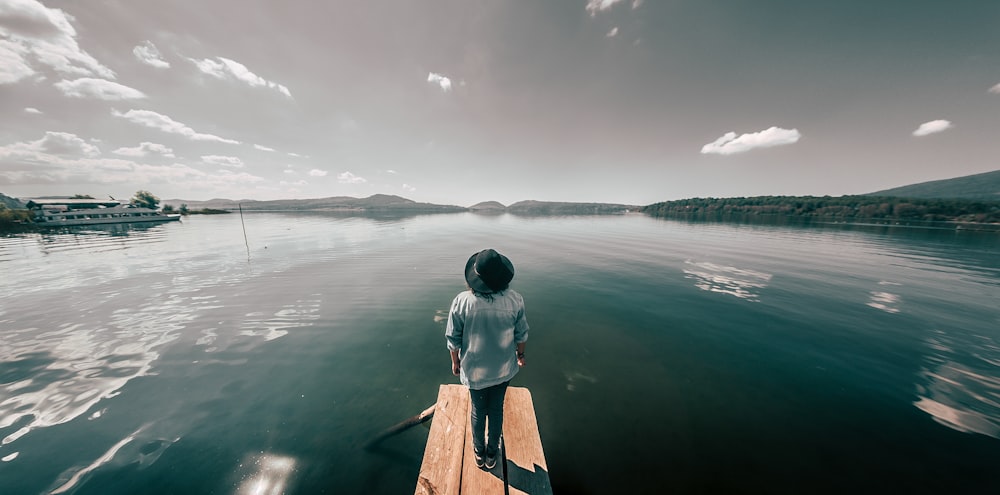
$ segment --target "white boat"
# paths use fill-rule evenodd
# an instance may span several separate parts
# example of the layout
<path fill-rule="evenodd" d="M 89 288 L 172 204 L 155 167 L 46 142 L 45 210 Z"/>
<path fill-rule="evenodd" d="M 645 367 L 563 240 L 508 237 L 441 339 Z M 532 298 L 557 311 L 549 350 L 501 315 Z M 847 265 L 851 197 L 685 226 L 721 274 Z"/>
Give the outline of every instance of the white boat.
<path fill-rule="evenodd" d="M 126 204 L 116 200 L 104 201 L 89 199 L 46 198 L 29 200 L 26 206 L 35 212 L 34 225 L 38 226 L 49 227 L 134 223 L 152 223 L 174 221 L 180 220 L 180 214 L 165 214 L 157 210 Z"/>

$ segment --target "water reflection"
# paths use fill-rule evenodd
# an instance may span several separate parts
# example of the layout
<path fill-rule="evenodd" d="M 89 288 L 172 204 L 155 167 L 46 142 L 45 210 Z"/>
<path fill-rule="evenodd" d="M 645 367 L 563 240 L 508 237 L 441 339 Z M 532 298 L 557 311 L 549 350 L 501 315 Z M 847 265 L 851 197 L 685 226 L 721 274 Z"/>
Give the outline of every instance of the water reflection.
<path fill-rule="evenodd" d="M 1000 348 L 990 336 L 974 336 L 978 342 L 959 342 L 959 338 L 937 330 L 936 335 L 927 339 L 926 344 L 933 351 L 920 375 L 924 382 L 917 385 L 918 399 L 913 405 L 932 416 L 939 423 L 962 432 L 977 433 L 1000 439 L 1000 377 L 996 376 L 1000 358 Z"/>
<path fill-rule="evenodd" d="M 742 269 L 730 266 L 724 266 L 709 262 L 695 262 L 688 260 L 684 262 L 688 267 L 683 270 L 686 278 L 694 280 L 697 288 L 707 291 L 726 294 L 754 302 L 759 302 L 758 290 L 767 286 L 772 278 L 772 274 L 746 269 Z"/>
<path fill-rule="evenodd" d="M 283 494 L 294 471 L 296 463 L 294 457 L 281 456 L 268 453 L 248 456 L 239 466 L 239 477 L 242 481 L 235 493 L 239 495 L 279 495 Z"/>
<path fill-rule="evenodd" d="M 897 313 L 900 311 L 897 307 L 900 301 L 900 295 L 882 290 L 877 291 L 871 291 L 869 299 L 868 306 L 890 313 Z M 901 284 L 885 281 L 880 281 L 879 286 L 898 286 Z"/>
<path fill-rule="evenodd" d="M 249 336 L 263 336 L 265 341 L 270 341 L 288 334 L 288 329 L 311 326 L 311 321 L 319 318 L 320 301 L 318 294 L 314 294 L 315 299 L 295 301 L 295 303 L 286 305 L 272 315 L 261 312 L 248 313 L 243 323 L 240 335 Z"/>

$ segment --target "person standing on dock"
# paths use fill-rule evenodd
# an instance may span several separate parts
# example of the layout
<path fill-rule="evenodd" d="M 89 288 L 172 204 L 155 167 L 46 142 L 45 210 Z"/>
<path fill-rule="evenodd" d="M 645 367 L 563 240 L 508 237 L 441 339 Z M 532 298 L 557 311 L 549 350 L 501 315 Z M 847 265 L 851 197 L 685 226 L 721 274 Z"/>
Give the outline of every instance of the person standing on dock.
<path fill-rule="evenodd" d="M 469 289 L 458 294 L 452 303 L 446 328 L 446 338 L 451 357 L 452 371 L 471 392 L 471 425 L 476 463 L 479 468 L 494 469 L 499 455 L 503 420 L 503 405 L 509 382 L 525 363 L 525 348 L 529 328 L 525 315 L 523 297 L 508 287 L 514 275 L 514 267 L 508 258 L 490 248 L 471 255 L 465 267 L 465 278 Z M 489 434 L 486 439 L 487 422 Z"/>

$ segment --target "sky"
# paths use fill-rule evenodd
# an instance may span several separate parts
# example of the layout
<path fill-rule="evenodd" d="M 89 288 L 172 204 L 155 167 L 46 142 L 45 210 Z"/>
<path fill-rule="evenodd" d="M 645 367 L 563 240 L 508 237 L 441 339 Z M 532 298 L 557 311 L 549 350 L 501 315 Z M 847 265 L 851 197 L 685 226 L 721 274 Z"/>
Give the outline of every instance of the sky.
<path fill-rule="evenodd" d="M 0 193 L 22 198 L 78 194 L 124 199 L 141 189 L 165 199 L 281 199 L 394 194 L 418 201 L 466 206 L 490 200 L 508 204 L 525 200 L 643 204 L 695 197 L 861 194 L 891 187 L 1000 170 L 1000 1 L 853 0 L 821 1 L 785 0 L 366 0 L 362 1 L 248 0 L 0 0 Z"/>

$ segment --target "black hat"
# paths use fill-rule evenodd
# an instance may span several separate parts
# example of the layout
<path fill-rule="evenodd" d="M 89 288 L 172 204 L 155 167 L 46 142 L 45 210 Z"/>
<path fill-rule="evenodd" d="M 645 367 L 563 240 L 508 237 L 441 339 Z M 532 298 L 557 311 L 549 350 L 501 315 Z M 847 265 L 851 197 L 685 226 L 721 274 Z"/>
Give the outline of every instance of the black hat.
<path fill-rule="evenodd" d="M 491 249 L 487 249 L 472 255 L 467 262 L 465 270 L 465 277 L 469 287 L 477 292 L 488 293 L 503 290 L 510 282 L 514 275 L 514 267 L 508 258 Z"/>

